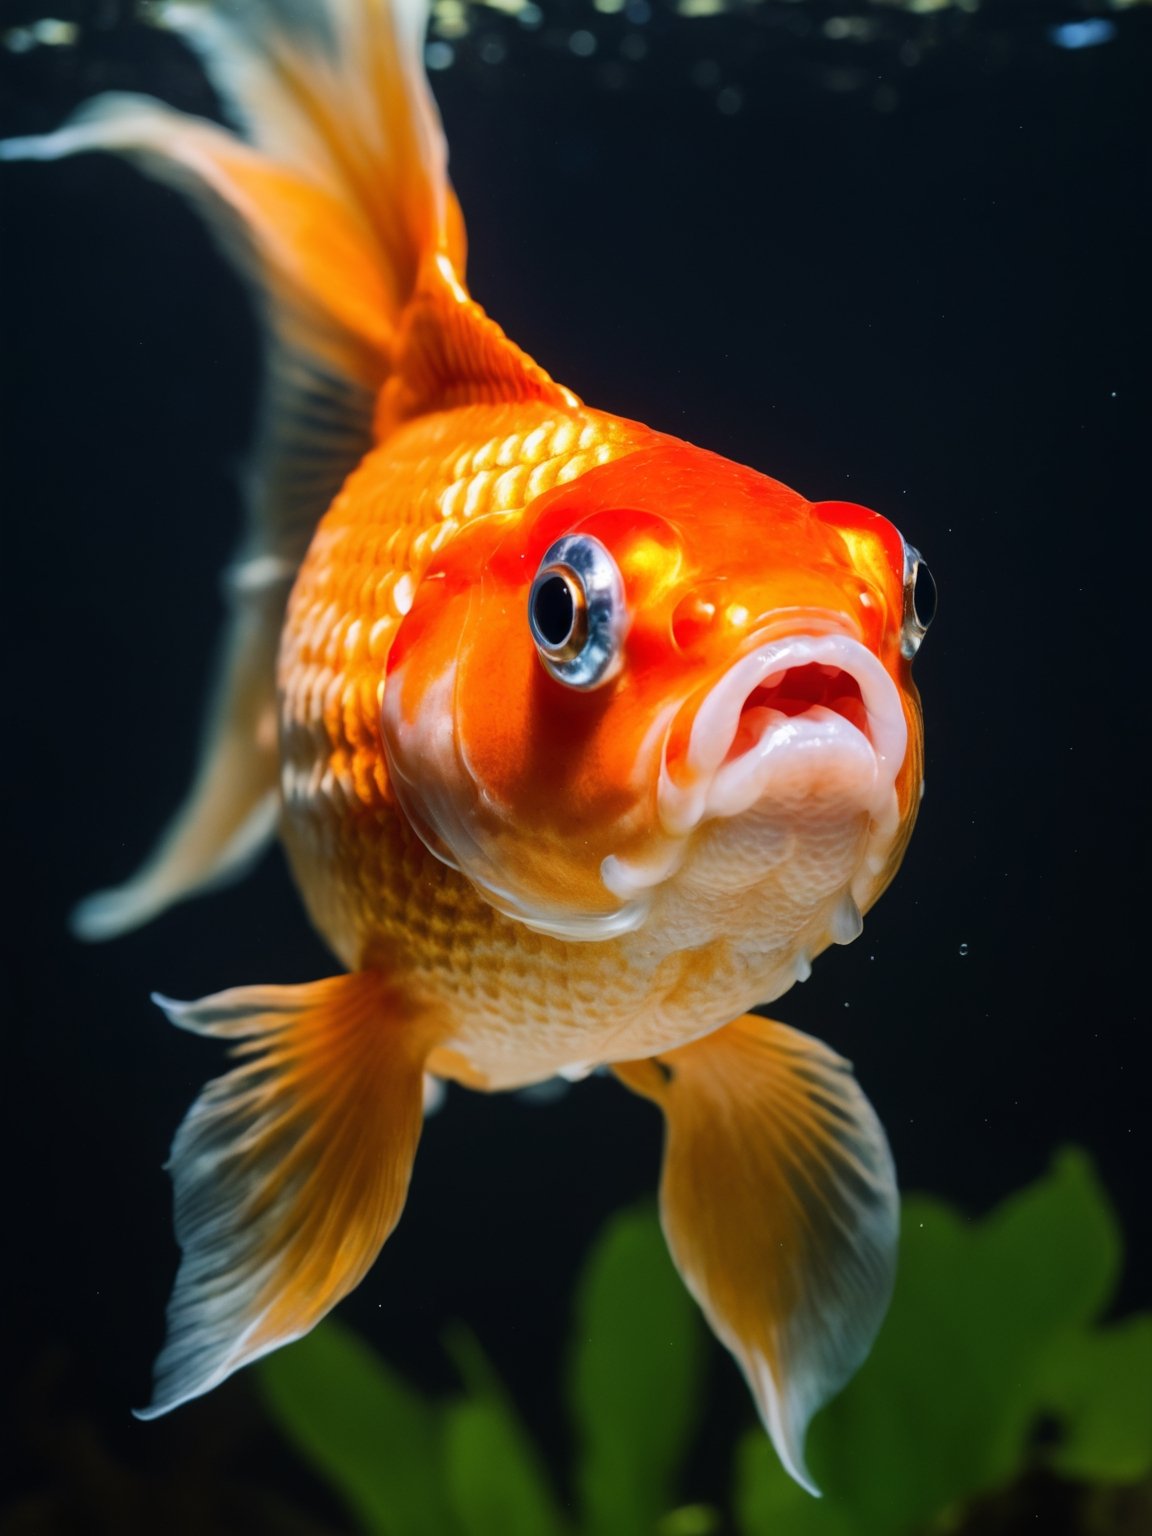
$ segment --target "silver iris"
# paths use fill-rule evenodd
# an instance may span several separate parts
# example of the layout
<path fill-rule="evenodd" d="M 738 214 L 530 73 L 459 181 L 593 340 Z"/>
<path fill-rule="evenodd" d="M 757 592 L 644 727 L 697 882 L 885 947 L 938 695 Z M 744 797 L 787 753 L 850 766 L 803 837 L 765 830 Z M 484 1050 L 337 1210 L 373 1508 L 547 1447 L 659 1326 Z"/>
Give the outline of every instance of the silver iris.
<path fill-rule="evenodd" d="M 620 572 L 607 548 L 595 537 L 577 534 L 563 537 L 547 549 L 529 591 L 528 614 L 532 636 L 544 666 L 558 682 L 575 689 L 592 690 L 606 683 L 618 674 L 623 660 L 623 642 L 630 624 Z"/>

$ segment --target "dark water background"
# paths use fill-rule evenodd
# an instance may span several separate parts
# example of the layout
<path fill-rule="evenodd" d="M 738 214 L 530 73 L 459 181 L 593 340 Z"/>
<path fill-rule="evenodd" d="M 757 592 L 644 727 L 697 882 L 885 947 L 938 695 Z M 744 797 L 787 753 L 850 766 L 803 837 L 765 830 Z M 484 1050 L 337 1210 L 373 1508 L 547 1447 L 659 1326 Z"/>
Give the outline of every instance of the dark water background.
<path fill-rule="evenodd" d="M 1094 46 L 1059 46 L 1082 9 L 1004 3 L 918 14 L 890 7 L 772 3 L 692 20 L 633 0 L 627 16 L 544 0 L 536 28 L 480 9 L 435 80 L 471 238 L 472 290 L 516 340 L 588 400 L 747 462 L 817 498 L 858 499 L 888 514 L 926 555 L 941 585 L 941 613 L 916 666 L 927 718 L 927 800 L 904 867 L 854 947 L 829 953 L 776 1011 L 850 1055 L 890 1134 L 903 1182 L 978 1212 L 1041 1172 L 1059 1144 L 1088 1147 L 1120 1211 L 1130 1252 L 1120 1310 L 1152 1298 L 1147 952 L 1149 353 L 1148 159 L 1152 10 L 1100 10 Z M 147 992 L 194 997 L 237 983 L 306 980 L 332 972 L 274 855 L 246 882 L 105 948 L 75 945 L 64 926 L 75 899 L 131 872 L 185 787 L 219 608 L 216 579 L 237 533 L 235 467 L 247 439 L 257 378 L 256 334 L 243 293 L 181 202 L 106 157 L 2 169 L 3 259 L 4 844 L 5 1332 L 0 1377 L 11 1419 L 8 1499 L 89 1475 L 113 1493 L 145 1479 L 170 1529 L 184 1529 L 172 1489 L 240 1443 L 239 1477 L 270 1483 L 337 1523 L 323 1496 L 275 1447 L 242 1380 L 158 1425 L 137 1425 L 175 1261 L 163 1160 L 174 1126 L 221 1056 L 164 1025 Z M 456 1093 L 427 1128 L 403 1225 L 344 1314 L 427 1388 L 450 1383 L 439 1330 L 457 1316 L 475 1328 L 555 1457 L 563 1447 L 557 1381 L 574 1271 L 605 1216 L 656 1187 L 659 1119 L 611 1081 L 593 1079 L 548 1107 Z M 168 36 L 135 23 L 128 5 L 60 3 L 53 10 L 81 24 L 74 42 L 10 46 L 0 57 L 4 132 L 41 131 L 105 86 L 152 89 L 193 110 L 211 109 L 201 77 Z M 693 1494 L 715 1492 L 750 1405 L 733 1369 L 718 1355 Z M 5 28 L 37 20 L 40 9 L 6 5 Z M 573 53 L 571 33 L 588 31 L 596 51 Z"/>

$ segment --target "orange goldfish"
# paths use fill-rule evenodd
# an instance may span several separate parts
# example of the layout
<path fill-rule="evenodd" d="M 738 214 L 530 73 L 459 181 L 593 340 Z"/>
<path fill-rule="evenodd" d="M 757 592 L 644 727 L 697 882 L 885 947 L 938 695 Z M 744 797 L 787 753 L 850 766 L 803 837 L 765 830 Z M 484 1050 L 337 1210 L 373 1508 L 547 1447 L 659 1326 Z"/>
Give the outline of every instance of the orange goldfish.
<path fill-rule="evenodd" d="M 237 1065 L 207 1087 L 177 1132 L 171 1161 L 181 1258 L 149 1418 L 207 1391 L 241 1366 L 307 1331 L 364 1277 L 403 1209 L 430 1079 L 494 1092 L 607 1067 L 666 1116 L 661 1212 L 673 1259 L 716 1333 L 737 1359 L 784 1465 L 809 1488 L 802 1442 L 811 1416 L 865 1358 L 890 1298 L 898 1224 L 896 1181 L 884 1133 L 845 1061 L 817 1041 L 749 1010 L 782 996 L 830 943 L 849 943 L 898 866 L 921 798 L 922 725 L 910 664 L 931 617 L 931 580 L 916 551 L 877 513 L 841 502 L 814 503 L 763 474 L 582 402 L 515 346 L 467 293 L 463 221 L 447 178 L 445 145 L 422 67 L 424 0 L 225 0 L 163 12 L 196 49 L 242 135 L 136 95 L 101 96 L 53 135 L 6 145 L 9 158 L 112 149 L 188 194 L 250 282 L 266 319 L 269 365 L 243 544 L 229 578 L 230 624 L 197 776 L 168 833 L 134 879 L 81 904 L 76 925 L 85 938 L 111 937 L 243 869 L 278 828 L 308 913 L 343 969 L 305 986 L 241 986 L 189 1004 L 157 999 L 175 1025 L 231 1042 Z"/>

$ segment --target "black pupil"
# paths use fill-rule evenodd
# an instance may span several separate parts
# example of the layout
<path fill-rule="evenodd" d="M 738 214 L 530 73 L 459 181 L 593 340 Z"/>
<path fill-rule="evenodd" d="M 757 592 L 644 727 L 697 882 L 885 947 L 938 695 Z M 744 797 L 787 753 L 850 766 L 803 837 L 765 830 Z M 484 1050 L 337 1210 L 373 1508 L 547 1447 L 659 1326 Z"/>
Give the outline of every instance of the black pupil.
<path fill-rule="evenodd" d="M 922 628 L 927 629 L 935 616 L 937 605 L 937 587 L 928 566 L 921 561 L 917 567 L 913 597 L 914 608 L 917 620 Z"/>
<path fill-rule="evenodd" d="M 570 637 L 575 619 L 575 603 L 571 589 L 566 579 L 560 575 L 553 575 L 541 582 L 536 589 L 533 601 L 533 619 L 537 633 L 546 644 L 556 647 L 563 645 Z"/>

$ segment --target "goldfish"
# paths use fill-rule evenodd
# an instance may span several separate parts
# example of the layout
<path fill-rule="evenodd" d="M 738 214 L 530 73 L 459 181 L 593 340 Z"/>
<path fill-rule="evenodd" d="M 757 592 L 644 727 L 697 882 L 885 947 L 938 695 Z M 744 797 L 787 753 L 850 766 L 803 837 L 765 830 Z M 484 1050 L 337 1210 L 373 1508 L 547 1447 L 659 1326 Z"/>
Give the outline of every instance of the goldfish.
<path fill-rule="evenodd" d="M 910 667 L 932 617 L 933 581 L 918 552 L 877 512 L 841 501 L 813 502 L 769 476 L 659 431 L 586 405 L 514 344 L 467 291 L 465 222 L 448 179 L 446 145 L 423 68 L 424 0 L 220 0 L 161 10 L 199 56 L 236 130 L 128 93 L 100 96 L 52 134 L 3 146 L 9 160 L 110 150 L 186 194 L 247 281 L 265 323 L 268 359 L 241 546 L 227 577 L 228 627 L 193 784 L 168 830 L 134 878 L 79 905 L 75 928 L 88 940 L 117 936 L 243 871 L 278 833 L 308 915 L 338 961 L 333 974 L 302 985 L 242 985 L 189 1003 L 156 997 L 173 1025 L 228 1043 L 235 1065 L 207 1086 L 177 1131 L 170 1161 L 180 1262 L 147 1418 L 165 1413 L 307 1331 L 363 1279 L 402 1213 L 431 1082 L 493 1093 L 606 1069 L 664 1115 L 661 1216 L 672 1259 L 717 1336 L 736 1359 L 785 1468 L 815 1492 L 803 1455 L 807 1423 L 868 1355 L 891 1294 L 898 1235 L 897 1183 L 885 1134 L 846 1061 L 822 1043 L 757 1011 L 784 995 L 829 945 L 849 943 L 898 868 L 922 797 L 922 715 Z"/>

